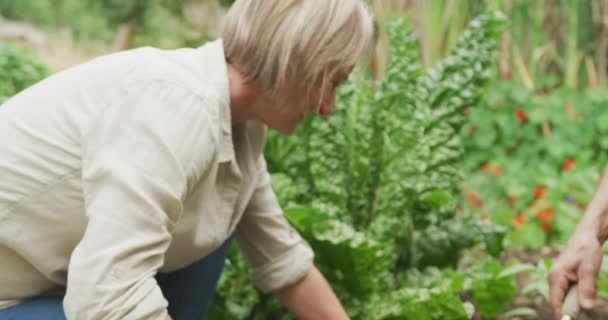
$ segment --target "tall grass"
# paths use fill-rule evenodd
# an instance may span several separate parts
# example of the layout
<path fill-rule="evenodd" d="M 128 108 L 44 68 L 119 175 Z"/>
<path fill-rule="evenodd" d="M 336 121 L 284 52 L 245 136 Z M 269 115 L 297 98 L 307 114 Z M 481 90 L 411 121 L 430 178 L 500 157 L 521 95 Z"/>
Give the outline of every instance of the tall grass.
<path fill-rule="evenodd" d="M 456 35 L 463 31 L 467 21 L 488 6 L 502 11 L 511 19 L 511 25 L 508 31 L 503 34 L 500 51 L 497 56 L 501 77 L 506 78 L 515 77 L 521 81 L 531 90 L 541 90 L 560 85 L 577 88 L 590 86 L 605 85 L 608 72 L 608 0 L 465 0 L 372 0 L 371 3 L 381 24 L 387 18 L 405 14 L 413 21 L 416 39 L 419 43 L 423 62 L 427 66 L 431 66 L 448 52 L 453 43 Z M 385 50 L 386 43 L 382 41 L 380 51 Z M 378 61 L 380 68 L 387 63 Z M 378 58 L 384 59 L 381 53 Z"/>

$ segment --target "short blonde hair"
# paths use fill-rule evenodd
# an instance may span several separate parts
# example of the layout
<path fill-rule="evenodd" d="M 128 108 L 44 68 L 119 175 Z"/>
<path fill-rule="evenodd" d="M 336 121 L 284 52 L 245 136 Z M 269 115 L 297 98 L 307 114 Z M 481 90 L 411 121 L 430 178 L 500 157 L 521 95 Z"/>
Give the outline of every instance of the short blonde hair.
<path fill-rule="evenodd" d="M 227 13 L 224 22 L 222 35 L 226 57 L 229 62 L 237 65 L 245 80 L 255 82 L 267 97 L 283 99 L 301 99 L 302 93 L 308 96 L 316 90 L 325 88 L 336 74 L 353 67 L 372 48 L 376 33 L 375 22 L 369 9 L 362 0 L 236 0 Z M 301 105 L 309 102 L 300 101 Z"/>

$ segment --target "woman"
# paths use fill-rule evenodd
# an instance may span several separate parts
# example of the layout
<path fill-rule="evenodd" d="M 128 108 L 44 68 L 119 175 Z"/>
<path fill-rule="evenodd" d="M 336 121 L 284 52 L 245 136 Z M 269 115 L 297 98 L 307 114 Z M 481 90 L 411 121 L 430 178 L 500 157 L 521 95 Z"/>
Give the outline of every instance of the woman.
<path fill-rule="evenodd" d="M 602 245 L 608 238 L 608 168 L 607 166 L 597 189 L 584 214 L 560 255 L 553 265 L 549 273 L 548 280 L 550 292 L 550 300 L 555 319 L 560 319 L 563 301 L 572 283 L 578 283 L 578 299 L 580 306 L 584 309 L 592 309 L 596 291 L 596 279 L 600 271 L 603 256 Z"/>
<path fill-rule="evenodd" d="M 233 235 L 250 266 L 252 275 L 259 289 L 276 294 L 292 313 L 303 319 L 344 319 L 348 317 L 324 278 L 313 265 L 313 251 L 287 223 L 272 190 L 263 155 L 266 126 L 289 135 L 308 113 L 331 114 L 337 87 L 374 41 L 373 19 L 362 0 L 237 0 L 226 15 L 222 38 L 198 48 L 171 51 L 143 48 L 102 57 L 44 80 L 7 101 L 0 109 L 0 278 L 0 319 L 203 319 Z"/>

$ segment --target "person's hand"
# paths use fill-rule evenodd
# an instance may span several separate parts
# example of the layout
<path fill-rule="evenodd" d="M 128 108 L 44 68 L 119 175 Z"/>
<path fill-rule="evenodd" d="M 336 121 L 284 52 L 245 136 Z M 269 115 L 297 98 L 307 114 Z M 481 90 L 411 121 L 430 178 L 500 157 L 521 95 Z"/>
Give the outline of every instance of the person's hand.
<path fill-rule="evenodd" d="M 572 283 L 578 283 L 580 306 L 584 309 L 588 309 L 592 308 L 596 290 L 595 281 L 600 269 L 602 257 L 601 244 L 599 239 L 592 232 L 588 232 L 583 228 L 575 232 L 558 258 L 553 265 L 549 273 L 548 279 L 550 292 L 550 301 L 555 319 L 559 320 L 561 315 L 561 308 L 566 294 L 569 288 Z"/>

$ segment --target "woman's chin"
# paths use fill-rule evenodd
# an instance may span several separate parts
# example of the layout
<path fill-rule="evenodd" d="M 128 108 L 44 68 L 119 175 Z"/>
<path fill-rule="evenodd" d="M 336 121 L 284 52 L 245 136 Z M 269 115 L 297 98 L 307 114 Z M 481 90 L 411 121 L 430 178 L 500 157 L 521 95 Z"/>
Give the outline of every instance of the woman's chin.
<path fill-rule="evenodd" d="M 295 130 L 297 126 L 297 122 L 296 124 L 286 124 L 283 123 L 276 126 L 269 126 L 273 129 L 278 132 L 282 135 L 287 136 L 292 134 Z"/>

